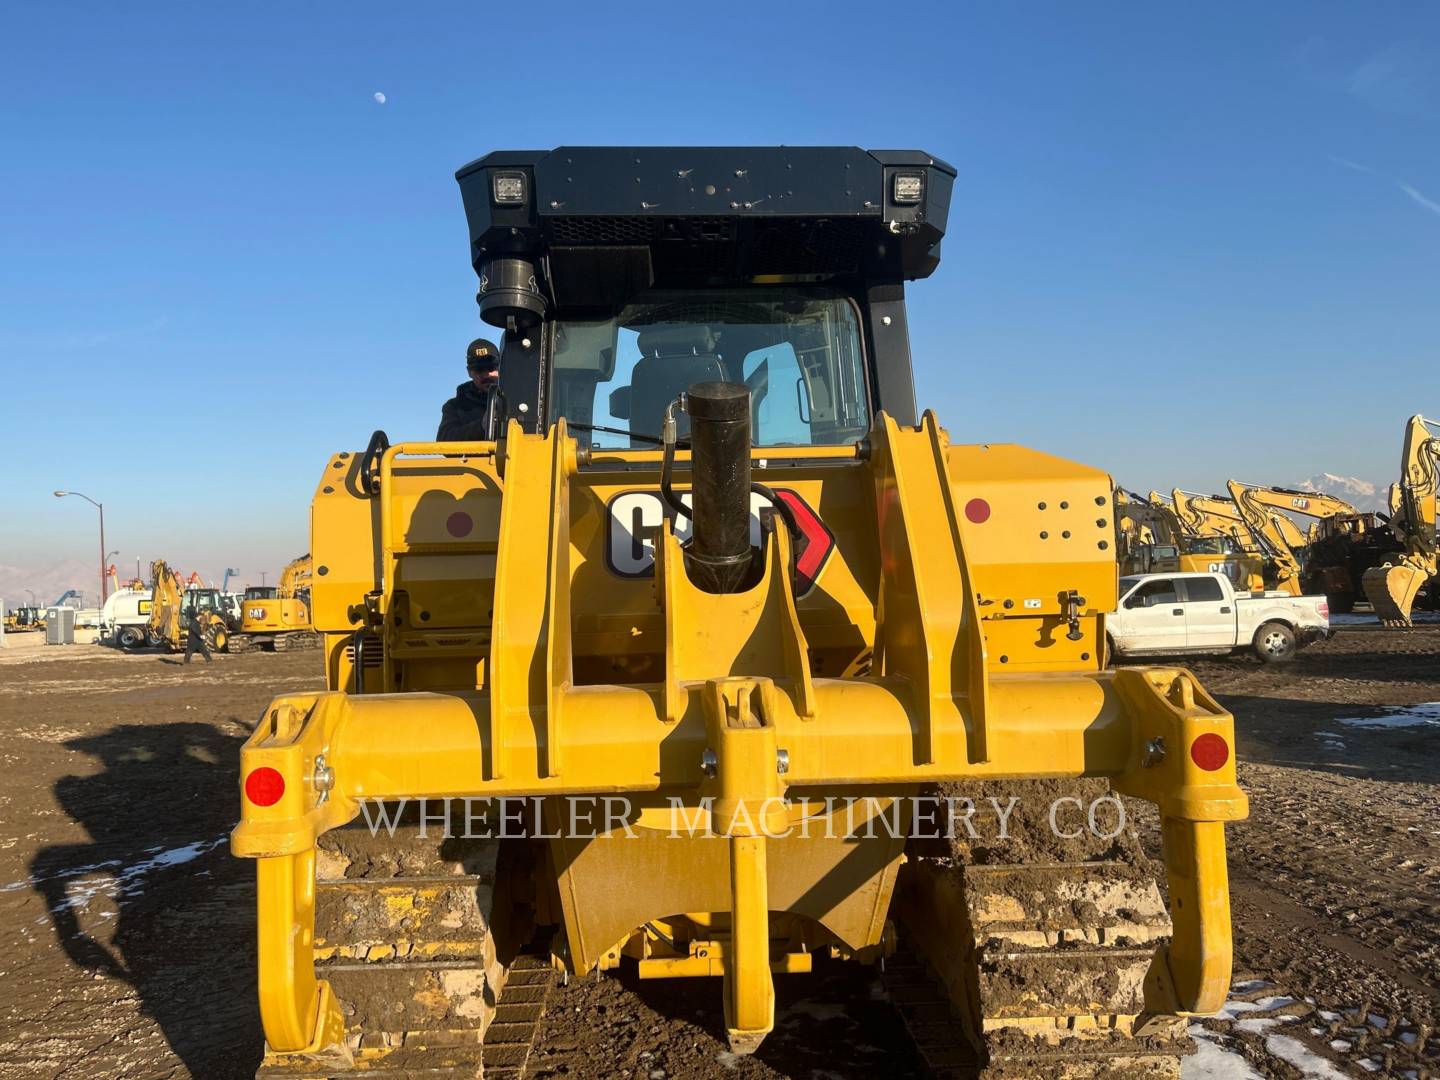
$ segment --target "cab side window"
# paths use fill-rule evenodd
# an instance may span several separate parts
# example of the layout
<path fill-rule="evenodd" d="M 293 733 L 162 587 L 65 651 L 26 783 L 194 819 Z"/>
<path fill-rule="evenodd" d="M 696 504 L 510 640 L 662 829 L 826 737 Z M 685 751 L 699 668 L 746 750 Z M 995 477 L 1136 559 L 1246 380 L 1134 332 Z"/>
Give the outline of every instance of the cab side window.
<path fill-rule="evenodd" d="M 1224 599 L 1223 592 L 1218 581 L 1212 578 L 1191 578 L 1183 580 L 1187 601 L 1194 602 L 1218 602 Z"/>
<path fill-rule="evenodd" d="M 1173 579 L 1160 579 L 1143 584 L 1125 600 L 1126 609 L 1154 607 L 1178 603 L 1179 599 Z"/>

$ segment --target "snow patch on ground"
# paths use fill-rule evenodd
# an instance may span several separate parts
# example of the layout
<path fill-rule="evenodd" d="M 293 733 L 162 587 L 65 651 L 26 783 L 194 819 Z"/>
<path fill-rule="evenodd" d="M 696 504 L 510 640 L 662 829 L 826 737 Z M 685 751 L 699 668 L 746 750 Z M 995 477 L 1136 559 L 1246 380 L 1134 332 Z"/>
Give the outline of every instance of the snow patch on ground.
<path fill-rule="evenodd" d="M 1273 1034 L 1265 1037 L 1265 1045 L 1267 1052 L 1293 1066 L 1308 1078 L 1313 1077 L 1323 1080 L 1349 1080 L 1349 1075 L 1312 1051 L 1297 1039 L 1284 1035 Z"/>
<path fill-rule="evenodd" d="M 1231 1000 L 1227 1002 L 1220 1012 L 1216 1014 L 1216 1018 L 1236 1021 L 1242 1014 L 1263 1011 L 1270 1011 L 1287 1007 L 1296 1003 L 1296 999 L 1285 996 L 1272 996 L 1258 999 L 1254 1001 Z"/>
<path fill-rule="evenodd" d="M 1339 718 L 1337 722 L 1347 726 L 1371 730 L 1428 727 L 1440 727 L 1440 702 L 1429 702 L 1410 706 L 1388 707 L 1380 716 Z"/>
<path fill-rule="evenodd" d="M 1250 1001 L 1231 999 L 1216 1015 L 1216 1019 L 1231 1021 L 1234 1031 L 1259 1038 L 1267 1055 L 1300 1071 L 1304 1076 L 1321 1080 L 1351 1080 L 1351 1076 L 1311 1049 L 1298 1038 L 1281 1032 L 1289 1024 L 1291 1032 L 1301 1026 L 1297 1015 L 1261 1016 L 1254 1014 L 1274 1012 L 1300 1004 L 1296 998 L 1285 996 L 1269 996 Z M 1182 1080 L 1249 1080 L 1261 1077 L 1237 1048 L 1234 1040 L 1196 1023 L 1189 1026 L 1189 1034 L 1196 1040 L 1197 1052 L 1182 1063 Z M 1235 985 L 1233 993 L 1254 993 L 1267 987 L 1266 983 L 1253 981 Z M 1343 1052 L 1351 1049 L 1351 1043 L 1336 1039 L 1329 1044 L 1333 1050 Z M 1313 1035 L 1323 1029 L 1311 1029 Z"/>
<path fill-rule="evenodd" d="M 841 1005 L 819 1003 L 808 1000 L 801 1000 L 792 1005 L 781 1014 L 787 1019 L 794 1012 L 821 1022 L 846 1016 L 845 1010 Z"/>
<path fill-rule="evenodd" d="M 0 886 L 0 892 L 36 887 L 44 881 L 64 880 L 66 898 L 52 910 L 64 907 L 83 909 L 98 895 L 117 897 L 146 875 L 155 871 L 191 862 L 226 842 L 226 836 L 211 840 L 199 841 L 169 850 L 153 849 L 150 857 L 126 866 L 121 860 L 109 860 L 74 868 L 48 878 L 38 879 L 33 877 Z"/>
<path fill-rule="evenodd" d="M 1191 1024 L 1189 1030 L 1196 1043 L 1195 1053 L 1183 1059 L 1181 1071 L 1182 1080 L 1265 1080 L 1262 1076 L 1251 1067 L 1242 1054 L 1223 1045 L 1219 1037 L 1199 1024 Z"/>
<path fill-rule="evenodd" d="M 1243 995 L 1255 992 L 1271 985 L 1268 981 L 1258 979 L 1239 981 L 1234 984 L 1231 989 L 1231 993 L 1235 995 Z"/>

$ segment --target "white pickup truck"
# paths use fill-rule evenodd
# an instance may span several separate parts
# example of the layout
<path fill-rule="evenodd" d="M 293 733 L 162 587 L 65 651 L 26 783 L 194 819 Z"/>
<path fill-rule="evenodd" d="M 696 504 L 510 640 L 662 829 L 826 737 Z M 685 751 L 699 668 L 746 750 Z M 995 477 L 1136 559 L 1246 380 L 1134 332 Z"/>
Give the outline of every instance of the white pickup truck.
<path fill-rule="evenodd" d="M 1237 592 L 1229 578 L 1221 573 L 1164 573 L 1120 577 L 1118 610 L 1106 618 L 1107 643 L 1110 657 L 1144 654 L 1215 654 L 1250 649 L 1265 663 L 1290 660 L 1303 645 L 1329 635 L 1329 609 L 1324 595 L 1296 596 L 1280 592 Z"/>

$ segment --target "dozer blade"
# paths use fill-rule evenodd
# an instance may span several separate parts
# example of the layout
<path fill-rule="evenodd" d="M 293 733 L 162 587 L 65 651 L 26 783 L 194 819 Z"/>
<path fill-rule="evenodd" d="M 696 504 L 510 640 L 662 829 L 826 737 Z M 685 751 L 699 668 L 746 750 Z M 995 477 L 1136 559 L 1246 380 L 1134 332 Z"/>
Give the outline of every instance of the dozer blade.
<path fill-rule="evenodd" d="M 1038 861 L 981 864 L 922 856 L 905 868 L 899 903 L 903 947 L 898 963 L 887 966 L 887 983 L 924 1059 L 935 1074 L 945 1077 L 1021 1078 L 1050 1077 L 1096 1080 L 1126 1077 L 1180 1077 L 1180 1060 L 1191 1048 L 1181 1020 L 1167 1018 L 1137 1034 L 1136 1018 L 1144 1011 L 1144 982 L 1156 948 L 1169 939 L 1171 923 L 1148 861 L 1129 844 L 1119 850 L 1073 862 Z"/>
<path fill-rule="evenodd" d="M 467 1078 L 523 1075 L 551 981 L 550 965 L 542 958 L 521 956 L 508 963 L 495 942 L 494 921 L 509 914 L 494 911 L 501 841 L 490 839 L 442 839 L 443 826 L 431 822 L 428 838 L 413 824 L 372 835 L 363 827 L 334 830 L 318 839 L 314 957 L 317 978 L 325 980 L 342 1006 L 350 1063 L 340 1063 L 334 1054 L 315 1062 L 298 1055 L 266 1053 L 258 1078 L 373 1077 Z"/>
<path fill-rule="evenodd" d="M 1423 569 L 1402 564 L 1370 568 L 1363 576 L 1363 591 L 1383 625 L 1391 626 L 1411 626 L 1411 611 L 1416 597 L 1429 576 Z"/>

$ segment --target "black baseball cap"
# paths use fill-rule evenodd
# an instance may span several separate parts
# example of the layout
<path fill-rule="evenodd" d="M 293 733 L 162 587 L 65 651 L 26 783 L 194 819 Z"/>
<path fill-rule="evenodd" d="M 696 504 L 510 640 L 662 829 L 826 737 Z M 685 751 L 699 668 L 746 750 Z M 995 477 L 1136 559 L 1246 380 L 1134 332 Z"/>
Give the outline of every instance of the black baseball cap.
<path fill-rule="evenodd" d="M 480 370 L 489 370 L 498 368 L 500 351 L 491 341 L 484 339 L 476 339 L 467 346 L 466 355 L 467 369 Z"/>

